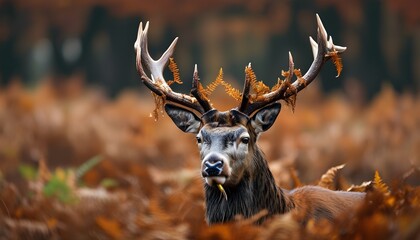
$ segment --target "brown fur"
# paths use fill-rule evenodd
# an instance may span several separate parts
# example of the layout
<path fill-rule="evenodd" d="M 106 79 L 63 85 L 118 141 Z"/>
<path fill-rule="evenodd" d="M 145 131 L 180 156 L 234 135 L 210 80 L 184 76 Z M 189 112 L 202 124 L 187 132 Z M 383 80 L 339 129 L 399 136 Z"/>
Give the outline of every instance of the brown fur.
<path fill-rule="evenodd" d="M 363 199 L 365 195 L 364 193 L 353 192 L 335 191 L 316 186 L 307 186 L 298 188 L 286 193 L 290 200 L 290 201 L 294 203 L 295 208 L 291 211 L 294 216 L 303 223 L 306 223 L 309 219 L 313 219 L 317 220 L 324 219 L 331 221 L 344 213 L 348 214 L 350 209 L 354 209 Z"/>

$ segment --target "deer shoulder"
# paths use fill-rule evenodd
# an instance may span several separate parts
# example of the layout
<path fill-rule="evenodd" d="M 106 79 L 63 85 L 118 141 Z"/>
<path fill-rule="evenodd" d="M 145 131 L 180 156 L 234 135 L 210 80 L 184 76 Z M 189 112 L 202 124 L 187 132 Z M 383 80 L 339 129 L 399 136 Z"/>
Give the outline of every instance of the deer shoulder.
<path fill-rule="evenodd" d="M 302 222 L 305 222 L 310 219 L 320 220 L 321 219 L 325 219 L 331 221 L 343 214 L 348 214 L 350 209 L 356 208 L 364 199 L 365 193 L 340 191 L 334 191 L 317 186 L 305 186 L 286 192 L 287 195 L 294 207 L 291 212 L 294 216 Z"/>

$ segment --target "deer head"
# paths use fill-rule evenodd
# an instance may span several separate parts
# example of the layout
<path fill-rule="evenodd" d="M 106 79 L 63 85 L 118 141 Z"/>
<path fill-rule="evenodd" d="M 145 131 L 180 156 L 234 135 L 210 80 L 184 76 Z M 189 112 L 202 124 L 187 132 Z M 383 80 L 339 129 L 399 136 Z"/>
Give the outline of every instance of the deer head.
<path fill-rule="evenodd" d="M 278 86 L 271 91 L 256 93 L 251 91 L 254 78 L 251 65 L 245 67 L 246 76 L 239 106 L 228 111 L 222 112 L 213 108 L 207 96 L 203 93 L 196 65 L 194 69 L 192 89 L 190 95 L 173 92 L 163 76 L 163 70 L 166 66 L 174 50 L 177 41 L 177 37 L 158 61 L 150 57 L 147 47 L 147 35 L 149 26 L 147 22 L 145 27 L 140 23 L 137 39 L 134 45 L 136 53 L 137 70 L 144 84 L 165 103 L 165 110 L 177 127 L 184 132 L 196 134 L 197 144 L 200 151 L 202 176 L 205 180 L 205 188 L 209 191 L 219 188 L 226 196 L 225 187 L 231 195 L 235 195 L 235 189 L 241 186 L 241 191 L 249 192 L 252 184 L 262 185 L 257 181 L 269 182 L 264 187 L 273 188 L 273 195 L 278 195 L 272 176 L 262 155 L 256 144 L 259 134 L 269 129 L 275 121 L 281 109 L 280 99 L 287 101 L 312 82 L 320 71 L 325 62 L 343 52 L 347 48 L 334 45 L 331 37 L 327 41 L 327 33 L 318 15 L 316 15 L 318 26 L 317 42 L 310 38 L 314 59 L 308 71 L 302 76 L 298 75 L 296 80 L 292 83 L 292 78 L 295 72 L 292 56 L 289 51 L 289 70 L 284 74 L 285 80 L 279 82 Z M 248 212 L 247 207 L 238 207 L 238 211 L 234 210 L 231 215 L 238 213 L 245 215 L 251 215 L 255 212 Z M 218 221 L 218 217 L 212 220 L 208 209 L 208 222 Z M 270 203 L 262 204 L 260 208 L 270 208 Z M 151 72 L 149 77 L 145 72 L 143 65 Z M 273 213 L 284 211 L 284 209 L 273 209 Z M 219 216 L 222 220 L 231 216 Z M 226 203 L 219 202 L 221 207 Z M 207 200 L 209 206 L 211 200 Z"/>

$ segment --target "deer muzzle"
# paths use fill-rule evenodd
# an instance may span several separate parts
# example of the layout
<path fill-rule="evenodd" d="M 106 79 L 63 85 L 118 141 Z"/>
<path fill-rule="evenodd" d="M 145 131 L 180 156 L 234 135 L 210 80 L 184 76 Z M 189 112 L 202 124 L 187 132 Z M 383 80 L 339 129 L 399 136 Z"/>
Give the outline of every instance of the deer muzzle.
<path fill-rule="evenodd" d="M 224 184 L 228 176 L 227 159 L 226 161 L 225 157 L 220 154 L 216 153 L 212 153 L 207 156 L 204 159 L 202 163 L 202 177 L 205 178 L 207 184 L 214 186 L 218 184 Z"/>

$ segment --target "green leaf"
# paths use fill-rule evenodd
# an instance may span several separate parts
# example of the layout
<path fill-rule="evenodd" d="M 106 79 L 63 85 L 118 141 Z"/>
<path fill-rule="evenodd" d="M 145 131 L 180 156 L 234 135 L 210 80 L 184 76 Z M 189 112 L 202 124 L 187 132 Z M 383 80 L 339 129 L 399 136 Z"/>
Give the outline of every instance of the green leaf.
<path fill-rule="evenodd" d="M 78 179 L 85 175 L 85 174 L 95 166 L 100 163 L 103 159 L 104 158 L 100 155 L 97 155 L 88 160 L 76 169 L 76 178 Z"/>
<path fill-rule="evenodd" d="M 18 168 L 18 170 L 21 176 L 26 180 L 35 180 L 37 176 L 37 170 L 33 166 L 26 164 L 21 164 Z"/>
<path fill-rule="evenodd" d="M 109 178 L 105 178 L 100 182 L 100 186 L 104 187 L 105 188 L 110 188 L 118 186 L 118 182 L 114 179 Z"/>
<path fill-rule="evenodd" d="M 53 175 L 49 181 L 45 184 L 43 190 L 43 194 L 48 197 L 55 197 L 62 202 L 66 203 L 70 203 L 74 201 L 75 197 L 73 193 L 71 188 L 68 185 L 65 180 L 62 179 L 55 175 Z"/>

